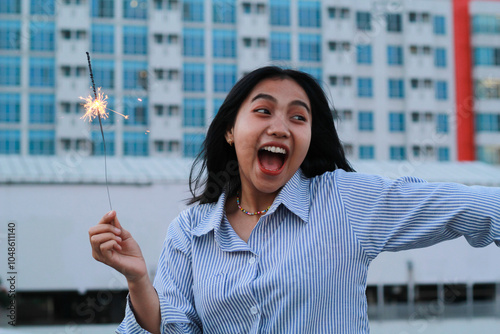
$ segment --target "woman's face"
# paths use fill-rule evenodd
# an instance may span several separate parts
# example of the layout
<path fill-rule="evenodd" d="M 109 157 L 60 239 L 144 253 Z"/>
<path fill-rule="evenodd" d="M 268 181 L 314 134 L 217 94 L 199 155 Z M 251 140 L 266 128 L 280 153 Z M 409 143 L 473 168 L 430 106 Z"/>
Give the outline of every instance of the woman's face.
<path fill-rule="evenodd" d="M 273 193 L 279 190 L 293 175 L 299 168 L 305 158 L 308 151 L 311 139 L 312 116 L 309 98 L 303 89 L 294 81 L 290 79 L 265 79 L 256 85 L 239 109 L 233 128 L 226 133 L 226 140 L 233 140 L 238 160 L 240 175 L 243 189 L 265 193 Z"/>

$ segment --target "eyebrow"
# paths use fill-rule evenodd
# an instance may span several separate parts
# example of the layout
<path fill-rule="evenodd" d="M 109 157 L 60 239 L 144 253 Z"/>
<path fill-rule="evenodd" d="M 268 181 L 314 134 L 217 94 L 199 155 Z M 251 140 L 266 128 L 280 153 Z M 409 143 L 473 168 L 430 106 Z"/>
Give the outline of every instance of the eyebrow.
<path fill-rule="evenodd" d="M 265 99 L 270 101 L 274 103 L 276 103 L 278 102 L 276 98 L 268 94 L 262 93 L 260 93 L 251 99 L 251 102 L 253 102 L 258 99 Z M 307 111 L 309 113 L 310 113 L 310 109 L 308 105 L 304 102 L 300 100 L 294 100 L 288 105 L 295 105 L 304 107 Z"/>

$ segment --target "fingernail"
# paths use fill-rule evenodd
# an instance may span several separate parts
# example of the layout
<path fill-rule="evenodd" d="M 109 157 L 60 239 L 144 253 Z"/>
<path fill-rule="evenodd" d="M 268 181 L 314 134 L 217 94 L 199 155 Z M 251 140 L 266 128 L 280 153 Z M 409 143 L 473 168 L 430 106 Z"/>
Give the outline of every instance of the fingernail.
<path fill-rule="evenodd" d="M 116 227 L 114 227 L 114 231 L 117 233 L 120 233 L 121 231 L 122 230 Z"/>
<path fill-rule="evenodd" d="M 113 212 L 113 210 L 109 211 L 106 215 L 106 216 L 110 216 Z"/>

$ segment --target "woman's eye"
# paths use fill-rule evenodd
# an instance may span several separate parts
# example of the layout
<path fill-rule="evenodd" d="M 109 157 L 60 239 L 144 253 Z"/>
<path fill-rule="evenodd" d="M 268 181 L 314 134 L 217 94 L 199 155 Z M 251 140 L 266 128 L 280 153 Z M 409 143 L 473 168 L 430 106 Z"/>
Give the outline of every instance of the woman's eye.
<path fill-rule="evenodd" d="M 268 110 L 264 108 L 261 108 L 253 110 L 258 113 L 266 114 L 270 114 L 269 110 Z"/>
<path fill-rule="evenodd" d="M 303 116 L 299 115 L 296 115 L 291 118 L 301 121 L 306 121 L 306 118 Z"/>

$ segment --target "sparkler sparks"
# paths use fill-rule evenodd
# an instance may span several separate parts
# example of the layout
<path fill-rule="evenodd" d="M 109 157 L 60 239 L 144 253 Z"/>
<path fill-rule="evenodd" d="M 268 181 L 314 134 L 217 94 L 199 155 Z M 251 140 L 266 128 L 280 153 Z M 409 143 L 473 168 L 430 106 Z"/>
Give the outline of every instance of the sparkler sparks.
<path fill-rule="evenodd" d="M 108 110 L 117 114 L 128 120 L 129 116 L 120 113 L 114 110 L 107 108 L 107 102 L 108 96 L 101 92 L 101 87 L 97 87 L 96 96 L 93 98 L 90 94 L 87 98 L 79 97 L 86 102 L 83 105 L 86 112 L 81 118 L 90 122 L 95 118 L 99 116 L 103 119 L 109 118 L 109 113 L 106 111 Z"/>

